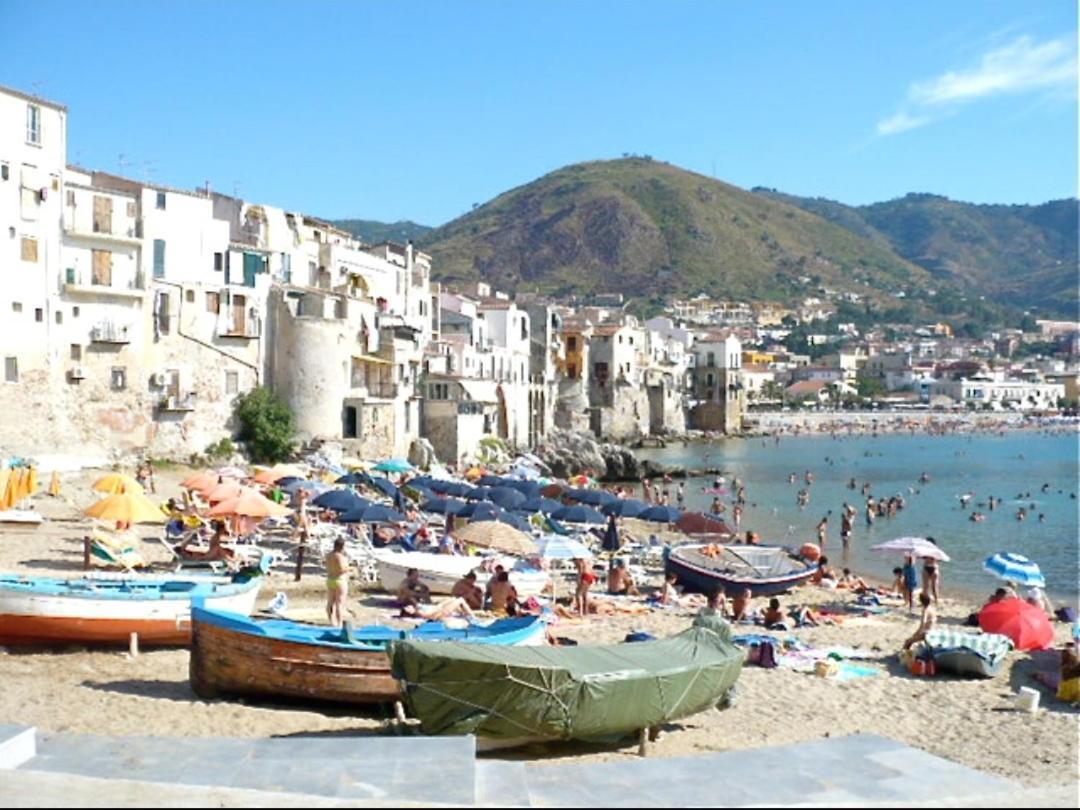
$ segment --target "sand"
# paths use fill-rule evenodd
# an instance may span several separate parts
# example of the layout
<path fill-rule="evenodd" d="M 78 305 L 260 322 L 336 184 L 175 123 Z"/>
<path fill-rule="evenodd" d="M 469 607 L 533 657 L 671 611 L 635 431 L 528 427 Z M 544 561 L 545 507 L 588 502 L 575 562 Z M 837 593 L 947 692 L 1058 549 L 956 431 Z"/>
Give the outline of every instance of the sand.
<path fill-rule="evenodd" d="M 885 616 L 847 618 L 841 626 L 795 630 L 791 634 L 816 647 L 838 646 L 863 649 L 880 675 L 842 683 L 782 668 L 768 670 L 748 665 L 740 677 L 734 706 L 724 711 L 709 711 L 670 725 L 652 750 L 654 756 L 676 756 L 790 743 L 859 732 L 884 735 L 969 766 L 1035 787 L 1077 783 L 1078 711 L 1056 701 L 1032 680 L 1034 670 L 1056 668 L 1056 653 L 1012 653 L 1005 673 L 990 681 L 912 677 L 900 667 L 895 654 L 916 623 L 902 609 Z M 374 733 L 386 727 L 390 709 L 362 711 L 229 700 L 209 702 L 196 699 L 188 684 L 187 650 L 148 650 L 133 658 L 126 651 L 71 649 L 47 651 L 6 651 L 0 654 L 0 722 L 29 724 L 48 731 L 121 735 L 262 736 L 326 732 Z M 64 500 L 37 497 L 37 508 L 51 520 L 35 529 L 0 528 L 0 570 L 77 576 L 82 564 L 81 537 L 85 529 L 74 506 L 92 501 L 88 484 L 96 475 L 90 471 L 64 478 Z M 651 611 L 647 613 L 561 622 L 555 634 L 585 643 L 621 641 L 628 632 L 639 629 L 662 637 L 687 627 L 694 611 Z M 301 583 L 294 583 L 291 563 L 274 570 L 262 592 L 257 607 L 264 608 L 276 592 L 284 590 L 297 617 L 318 617 L 324 600 L 323 580 L 317 567 L 310 565 Z M 558 760 L 609 760 L 636 756 L 636 746 L 604 747 L 567 743 L 499 752 L 498 757 L 540 764 Z M 384 595 L 360 592 L 350 597 L 351 611 L 356 622 L 388 621 Z M 838 605 L 850 597 L 815 587 L 805 587 L 784 598 L 785 603 Z M 1013 711 L 1011 698 L 1020 686 L 1040 688 L 1043 708 L 1035 715 Z M 960 623 L 974 605 L 945 598 L 940 611 L 943 624 Z M 184 470 L 158 474 L 158 497 L 175 494 Z M 164 564 L 168 555 L 158 543 L 143 543 L 146 558 Z M 1068 635 L 1068 626 L 1058 625 L 1059 642 Z"/>

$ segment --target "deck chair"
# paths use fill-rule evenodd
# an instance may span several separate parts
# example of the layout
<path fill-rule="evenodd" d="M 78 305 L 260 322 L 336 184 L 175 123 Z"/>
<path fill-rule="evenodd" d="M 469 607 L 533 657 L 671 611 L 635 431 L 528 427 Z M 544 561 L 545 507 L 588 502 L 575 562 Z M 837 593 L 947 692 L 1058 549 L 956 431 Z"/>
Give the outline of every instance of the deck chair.
<path fill-rule="evenodd" d="M 170 557 L 169 564 L 173 566 L 176 573 L 186 569 L 195 569 L 208 570 L 215 574 L 224 574 L 227 567 L 223 561 L 190 560 L 180 555 L 180 547 L 190 538 L 190 534 L 181 536 L 178 542 L 172 542 L 166 537 L 157 536 L 158 540 L 166 550 Z"/>
<path fill-rule="evenodd" d="M 128 538 L 112 535 L 96 527 L 92 532 L 90 540 L 91 550 L 91 555 L 95 558 L 110 566 L 121 568 L 129 572 L 134 572 L 139 568 L 148 567 L 148 563 L 130 542 Z"/>

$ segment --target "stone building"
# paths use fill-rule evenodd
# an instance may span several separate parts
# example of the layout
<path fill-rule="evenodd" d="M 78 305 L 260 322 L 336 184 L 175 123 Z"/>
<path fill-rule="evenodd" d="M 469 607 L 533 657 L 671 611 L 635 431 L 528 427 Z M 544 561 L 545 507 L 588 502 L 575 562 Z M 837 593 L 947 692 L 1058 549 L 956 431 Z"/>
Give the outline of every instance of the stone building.
<path fill-rule="evenodd" d="M 694 343 L 693 391 L 689 419 L 691 428 L 732 433 L 740 431 L 745 410 L 745 387 L 742 380 L 742 345 L 738 338 L 729 333 L 711 332 L 698 336 Z"/>

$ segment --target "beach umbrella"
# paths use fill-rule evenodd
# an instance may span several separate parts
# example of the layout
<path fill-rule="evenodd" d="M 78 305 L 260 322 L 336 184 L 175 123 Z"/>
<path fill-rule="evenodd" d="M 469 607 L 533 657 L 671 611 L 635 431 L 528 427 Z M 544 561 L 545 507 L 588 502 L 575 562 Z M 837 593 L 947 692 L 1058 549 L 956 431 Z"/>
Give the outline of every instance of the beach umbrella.
<path fill-rule="evenodd" d="M 479 486 L 471 489 L 464 497 L 468 500 L 476 501 L 487 500 L 491 491 L 490 487 Z"/>
<path fill-rule="evenodd" d="M 365 483 L 368 479 L 367 473 L 357 472 L 352 472 L 335 479 L 334 483 L 349 485 L 359 485 Z"/>
<path fill-rule="evenodd" d="M 1045 612 L 1041 609 L 1021 599 L 1013 597 L 1004 599 L 983 608 L 978 615 L 979 625 L 983 632 L 1001 634 L 1011 639 L 1018 650 L 1046 649 L 1054 644 L 1054 630 Z"/>
<path fill-rule="evenodd" d="M 161 509 L 142 493 L 129 492 L 110 495 L 100 500 L 85 510 L 85 515 L 105 521 L 121 522 L 130 524 L 137 523 L 163 523 L 166 519 Z"/>
<path fill-rule="evenodd" d="M 291 476 L 285 476 L 278 479 L 272 484 L 283 489 L 287 489 L 291 486 L 306 479 L 302 477 L 289 475 Z"/>
<path fill-rule="evenodd" d="M 494 521 L 471 523 L 462 529 L 455 532 L 455 538 L 460 541 L 469 545 L 495 549 L 506 553 L 524 556 L 535 554 L 537 546 L 527 534 L 505 523 Z"/>
<path fill-rule="evenodd" d="M 420 508 L 424 511 L 431 513 L 435 513 L 451 515 L 456 515 L 468 505 L 463 501 L 451 498 L 433 498 L 424 502 Z"/>
<path fill-rule="evenodd" d="M 468 479 L 478 479 L 486 475 L 488 471 L 482 467 L 475 466 L 464 472 L 464 477 Z"/>
<path fill-rule="evenodd" d="M 910 554 L 919 557 L 929 557 L 941 561 L 950 561 L 949 556 L 935 544 L 925 538 L 915 537 L 901 537 L 871 547 L 871 550 L 885 553 Z"/>
<path fill-rule="evenodd" d="M 222 477 L 241 479 L 248 478 L 248 473 L 241 468 L 234 466 L 226 466 L 216 470 L 216 474 Z"/>
<path fill-rule="evenodd" d="M 435 491 L 454 497 L 464 497 L 475 488 L 470 485 L 462 482 L 449 481 L 441 484 L 441 490 L 437 489 Z"/>
<path fill-rule="evenodd" d="M 537 497 L 541 495 L 541 486 L 537 481 L 508 479 L 504 485 L 505 486 L 521 492 L 529 498 Z"/>
<path fill-rule="evenodd" d="M 273 484 L 283 478 L 288 477 L 304 478 L 306 474 L 304 470 L 297 466 L 293 465 L 280 464 L 268 469 L 264 468 L 259 470 L 254 474 L 254 482 L 264 484 Z"/>
<path fill-rule="evenodd" d="M 602 506 L 600 511 L 609 516 L 631 517 L 637 517 L 650 506 L 639 500 L 633 499 L 617 499 Z"/>
<path fill-rule="evenodd" d="M 603 525 L 606 521 L 604 515 L 592 508 L 584 505 L 577 505 L 565 507 L 551 514 L 551 517 L 559 521 L 574 523 Z"/>
<path fill-rule="evenodd" d="M 550 498 L 557 498 L 562 496 L 568 489 L 565 485 L 558 483 L 549 483 L 541 488 L 540 493 L 542 496 Z"/>
<path fill-rule="evenodd" d="M 215 503 L 230 499 L 239 494 L 243 488 L 239 483 L 234 480 L 229 479 L 215 486 L 204 493 L 205 498 L 210 502 Z"/>
<path fill-rule="evenodd" d="M 100 478 L 92 484 L 92 489 L 98 492 L 110 494 L 118 494 L 127 492 L 138 493 L 144 493 L 144 488 L 135 479 L 128 475 L 115 473 Z"/>
<path fill-rule="evenodd" d="M 48 490 L 48 494 L 55 497 L 61 495 L 61 488 L 59 472 L 53 470 Z"/>
<path fill-rule="evenodd" d="M 676 527 L 682 532 L 689 535 L 711 534 L 732 534 L 732 530 L 723 521 L 698 512 L 687 512 L 675 522 Z"/>
<path fill-rule="evenodd" d="M 189 490 L 205 491 L 212 488 L 222 481 L 219 473 L 208 470 L 191 475 L 181 483 L 182 487 Z"/>
<path fill-rule="evenodd" d="M 387 506 L 380 504 L 374 504 L 365 508 L 353 510 L 342 514 L 339 518 L 340 523 L 393 523 L 404 522 L 405 518 L 403 514 Z"/>
<path fill-rule="evenodd" d="M 669 506 L 657 505 L 648 508 L 637 516 L 638 519 L 645 520 L 653 522 L 675 524 L 682 516 L 682 511 L 674 507 Z"/>
<path fill-rule="evenodd" d="M 568 479 L 568 482 L 578 487 L 586 487 L 594 483 L 594 480 L 583 474 L 579 474 Z"/>
<path fill-rule="evenodd" d="M 988 558 L 984 563 L 984 569 L 1003 580 L 1017 583 L 1024 586 L 1046 588 L 1045 580 L 1038 565 L 1024 556 L 1008 552 L 1000 552 Z"/>
<path fill-rule="evenodd" d="M 616 517 L 613 515 L 609 517 L 608 522 L 602 541 L 602 550 L 612 553 L 616 552 L 621 548 L 622 542 L 616 524 Z"/>
<path fill-rule="evenodd" d="M 278 504 L 267 498 L 254 489 L 245 487 L 233 497 L 222 501 L 213 507 L 209 513 L 211 517 L 222 517 L 227 516 L 257 518 L 283 517 L 292 513 L 289 508 Z"/>
<path fill-rule="evenodd" d="M 387 478 L 376 476 L 367 476 L 367 480 L 363 484 L 378 491 L 387 497 L 393 498 L 399 489 Z"/>
<path fill-rule="evenodd" d="M 400 490 L 411 499 L 419 502 L 432 499 L 437 497 L 434 491 L 425 485 L 419 484 L 411 481 L 400 487 Z"/>
<path fill-rule="evenodd" d="M 573 489 L 565 493 L 565 496 L 580 503 L 597 506 L 602 506 L 618 500 L 617 496 L 610 492 L 602 490 L 580 489 Z"/>
<path fill-rule="evenodd" d="M 328 485 L 321 482 L 306 480 L 297 480 L 283 486 L 278 482 L 277 486 L 279 486 L 286 492 L 293 494 L 302 489 L 317 495 L 330 491 L 332 488 Z"/>
<path fill-rule="evenodd" d="M 474 516 L 468 520 L 473 523 L 496 521 L 504 523 L 526 533 L 531 533 L 533 527 L 525 518 L 506 511 L 501 511 L 497 515 L 491 516 L 482 515 L 479 517 Z"/>
<path fill-rule="evenodd" d="M 492 487 L 488 495 L 487 500 L 498 505 L 504 509 L 515 509 L 519 507 L 528 500 L 527 496 L 518 490 L 506 487 Z"/>
<path fill-rule="evenodd" d="M 537 495 L 529 498 L 523 503 L 517 507 L 517 511 L 533 513 L 541 512 L 547 515 L 564 508 L 564 504 L 558 501 Z"/>
<path fill-rule="evenodd" d="M 365 508 L 372 505 L 371 501 L 361 497 L 351 490 L 347 489 L 338 489 L 322 493 L 312 500 L 312 505 L 317 507 L 342 513 Z"/>
<path fill-rule="evenodd" d="M 401 473 L 411 472 L 415 469 L 413 465 L 404 459 L 398 458 L 392 458 L 383 461 L 375 465 L 373 469 L 380 472 Z"/>
<path fill-rule="evenodd" d="M 478 520 L 496 520 L 502 513 L 501 508 L 491 502 L 483 501 L 474 501 L 469 503 L 458 512 L 457 516 L 467 519 L 471 521 Z"/>
<path fill-rule="evenodd" d="M 572 537 L 553 534 L 546 534 L 537 539 L 538 556 L 547 559 L 589 559 L 593 557 L 591 550 L 584 544 Z"/>
<path fill-rule="evenodd" d="M 506 485 L 506 479 L 500 476 L 491 474 L 486 474 L 480 478 L 476 483 L 481 486 L 497 487 Z"/>

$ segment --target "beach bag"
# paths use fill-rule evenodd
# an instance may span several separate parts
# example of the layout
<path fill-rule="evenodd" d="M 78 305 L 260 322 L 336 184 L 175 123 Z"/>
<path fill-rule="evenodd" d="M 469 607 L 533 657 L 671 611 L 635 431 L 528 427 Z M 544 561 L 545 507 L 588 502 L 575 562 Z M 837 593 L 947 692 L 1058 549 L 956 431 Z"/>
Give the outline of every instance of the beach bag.
<path fill-rule="evenodd" d="M 1075 609 L 1070 606 L 1059 607 L 1055 612 L 1055 617 L 1060 621 L 1064 623 L 1074 623 L 1077 619 L 1077 613 Z"/>
<path fill-rule="evenodd" d="M 655 640 L 657 637 L 645 632 L 633 632 L 626 635 L 624 639 L 624 643 L 632 643 Z"/>
<path fill-rule="evenodd" d="M 909 670 L 912 675 L 917 676 L 932 676 L 936 675 L 936 667 L 935 662 L 931 659 L 925 659 L 916 657 L 912 661 Z"/>
<path fill-rule="evenodd" d="M 776 668 L 778 664 L 775 653 L 775 646 L 771 643 L 763 643 L 757 646 L 759 651 L 757 664 L 761 667 L 766 668 Z"/>

